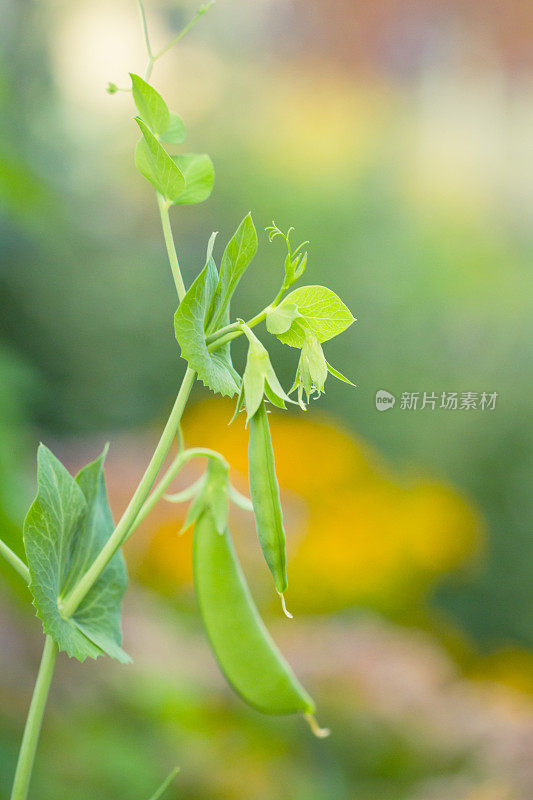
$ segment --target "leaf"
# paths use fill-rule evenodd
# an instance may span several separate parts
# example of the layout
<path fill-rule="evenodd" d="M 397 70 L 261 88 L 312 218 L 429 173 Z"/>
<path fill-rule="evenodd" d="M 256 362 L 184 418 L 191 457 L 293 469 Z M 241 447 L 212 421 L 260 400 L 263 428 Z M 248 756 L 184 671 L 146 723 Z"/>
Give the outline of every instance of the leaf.
<path fill-rule="evenodd" d="M 151 129 L 156 134 L 162 134 L 168 129 L 170 120 L 170 113 L 166 103 L 160 94 L 148 83 L 143 78 L 131 72 L 132 88 L 133 99 L 142 119 Z"/>
<path fill-rule="evenodd" d="M 229 499 L 238 507 L 249 512 L 253 512 L 253 504 L 250 498 L 247 497 L 241 493 L 230 484 L 229 487 Z"/>
<path fill-rule="evenodd" d="M 233 396 L 240 389 L 240 377 L 232 365 L 229 343 L 210 353 L 205 340 L 205 334 L 218 280 L 218 274 L 213 259 L 209 258 L 208 262 L 189 289 L 176 312 L 174 320 L 176 337 L 181 349 L 181 355 L 198 375 L 199 379 L 210 389 L 225 396 Z M 222 324 L 227 324 L 229 313 L 227 308 Z"/>
<path fill-rule="evenodd" d="M 214 246 L 218 232 L 213 232 L 210 236 L 206 250 L 206 256 L 205 265 L 207 265 L 211 259 L 214 248 Z"/>
<path fill-rule="evenodd" d="M 335 377 L 339 380 L 348 384 L 355 387 L 356 385 L 352 381 L 347 378 L 339 371 L 326 361 L 326 365 L 329 372 Z"/>
<path fill-rule="evenodd" d="M 216 303 L 218 307 L 207 332 L 211 332 L 221 325 L 225 313 L 229 311 L 230 300 L 242 275 L 251 262 L 257 250 L 258 243 L 256 230 L 250 212 L 240 224 L 224 251 L 221 263 L 219 282 L 216 291 Z"/>
<path fill-rule="evenodd" d="M 196 497 L 203 486 L 204 476 L 201 476 L 199 479 L 182 491 L 172 494 L 166 494 L 163 496 L 166 501 L 177 504 L 189 501 Z"/>
<path fill-rule="evenodd" d="M 266 318 L 266 325 L 268 332 L 276 335 L 287 332 L 291 326 L 293 321 L 300 315 L 298 308 L 295 303 L 287 303 L 268 310 Z"/>
<path fill-rule="evenodd" d="M 135 163 L 139 171 L 154 187 L 163 197 L 174 203 L 183 192 L 185 188 L 185 179 L 179 168 L 172 159 L 146 125 L 140 118 L 136 117 L 136 121 L 141 130 L 143 137 L 138 143 L 135 152 Z"/>
<path fill-rule="evenodd" d="M 214 169 L 213 164 L 209 156 L 205 154 L 198 155 L 194 154 L 172 155 L 173 160 L 179 168 L 185 179 L 185 189 L 175 202 L 178 204 L 193 204 L 205 201 L 210 195 L 212 191 L 214 182 Z"/>
<path fill-rule="evenodd" d="M 288 304 L 295 304 L 303 320 L 295 319 L 290 328 L 285 333 L 277 334 L 280 341 L 291 346 L 301 348 L 305 342 L 304 327 L 308 326 L 320 342 L 327 341 L 347 329 L 355 320 L 349 309 L 332 290 L 326 287 L 313 285 L 301 287 L 288 294 L 278 308 L 282 308 Z"/>
<path fill-rule="evenodd" d="M 176 112 L 170 112 L 169 117 L 169 123 L 167 128 L 160 136 L 161 141 L 165 142 L 165 143 L 178 145 L 184 143 L 186 136 L 186 130 L 185 125 L 181 117 Z"/>
<path fill-rule="evenodd" d="M 85 572 L 115 529 L 107 501 L 103 472 L 105 453 L 83 469 L 75 480 L 45 445 L 40 445 L 38 453 L 38 493 L 24 521 L 24 540 L 31 579 L 30 585 L 38 617 L 42 620 L 44 632 L 50 635 L 67 654 L 82 661 L 89 656 L 95 658 L 103 652 L 125 663 L 131 660 L 121 648 L 120 607 L 127 584 L 127 573 L 121 552 L 114 555 L 71 619 L 64 619 L 59 611 L 61 601 Z"/>

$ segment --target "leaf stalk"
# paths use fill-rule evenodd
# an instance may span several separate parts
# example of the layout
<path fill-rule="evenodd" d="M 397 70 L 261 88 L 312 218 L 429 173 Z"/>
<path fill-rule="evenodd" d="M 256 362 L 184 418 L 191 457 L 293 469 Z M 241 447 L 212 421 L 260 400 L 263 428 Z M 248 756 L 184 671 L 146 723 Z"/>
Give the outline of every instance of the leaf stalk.
<path fill-rule="evenodd" d="M 180 302 L 184 298 L 186 291 L 180 268 L 172 233 L 169 214 L 169 203 L 159 193 L 157 197 L 165 243 L 174 281 Z"/>
<path fill-rule="evenodd" d="M 29 585 L 30 582 L 30 575 L 29 570 L 25 563 L 12 551 L 4 541 L 0 539 L 0 553 Z"/>

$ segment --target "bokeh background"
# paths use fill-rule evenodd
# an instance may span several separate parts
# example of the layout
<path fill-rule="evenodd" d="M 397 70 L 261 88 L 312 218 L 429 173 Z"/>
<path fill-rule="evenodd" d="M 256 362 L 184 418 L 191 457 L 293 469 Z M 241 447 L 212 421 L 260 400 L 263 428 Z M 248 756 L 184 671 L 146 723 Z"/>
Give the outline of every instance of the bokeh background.
<path fill-rule="evenodd" d="M 175 762 L 183 769 L 167 797 L 203 800 L 529 800 L 533 795 L 533 496 L 531 276 L 533 245 L 533 7 L 525 0 L 378 0 L 372 4 L 347 0 L 219 0 L 199 24 L 154 70 L 152 81 L 187 122 L 189 150 L 211 153 L 218 179 L 208 203 L 173 212 L 175 235 L 187 283 L 197 274 L 210 231 L 220 230 L 217 253 L 250 208 L 259 231 L 273 220 L 311 242 L 306 283 L 328 283 L 357 316 L 357 323 L 326 347 L 326 357 L 358 384 L 355 390 L 329 378 L 326 395 L 306 414 L 275 414 L 272 423 L 288 532 L 291 624 L 281 618 L 248 516 L 240 511 L 231 518 L 237 544 L 258 603 L 284 652 L 318 700 L 320 722 L 334 731 L 327 741 L 315 741 L 300 720 L 265 718 L 246 708 L 223 683 L 204 638 L 191 586 L 190 535 L 178 538 L 182 509 L 161 504 L 131 541 L 127 554 L 132 585 L 125 604 L 125 646 L 135 659 L 130 668 L 105 661 L 82 665 L 60 658 L 43 733 L 31 796 L 42 800 L 147 798 Z M 132 154 L 137 135 L 130 94 L 104 92 L 108 80 L 127 87 L 127 71 L 143 72 L 146 57 L 134 0 L 2 0 L 0 40 L 0 281 L 2 297 L 0 367 L 0 524 L 2 535 L 20 553 L 22 520 L 35 489 L 35 445 L 43 439 L 74 472 L 111 440 L 107 477 L 114 514 L 119 516 L 146 465 L 184 370 L 171 329 L 175 300 L 151 187 L 134 170 Z M 0 797 L 6 798 L 41 647 L 40 629 L 18 580 L 0 566 Z M 228 428 L 233 406 L 197 389 L 184 423 L 186 442 L 216 447 L 232 462 L 234 482 L 246 491 L 246 436 L 241 419 Z M 251 316 L 278 289 L 283 251 L 260 233 L 260 250 L 233 303 L 236 315 Z M 495 410 L 402 410 L 402 392 L 498 392 Z M 194 14 L 196 4 L 150 0 L 146 7 L 153 41 L 159 47 Z M 296 351 L 275 343 L 272 349 L 284 385 L 293 381 Z M 379 413 L 373 399 L 380 388 L 396 394 L 396 407 Z M 176 485 L 183 487 L 199 474 L 192 469 Z M 243 345 L 236 343 L 234 360 L 242 365 Z"/>

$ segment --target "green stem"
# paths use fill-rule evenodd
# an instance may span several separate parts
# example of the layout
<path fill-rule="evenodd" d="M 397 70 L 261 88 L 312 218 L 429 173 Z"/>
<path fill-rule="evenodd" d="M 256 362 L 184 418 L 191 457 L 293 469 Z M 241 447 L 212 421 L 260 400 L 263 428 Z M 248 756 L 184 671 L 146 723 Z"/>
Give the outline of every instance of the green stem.
<path fill-rule="evenodd" d="M 45 642 L 42 658 L 27 718 L 17 764 L 11 796 L 11 800 L 26 800 L 28 792 L 44 712 L 51 683 L 57 654 L 57 645 L 51 637 L 47 636 Z"/>
<path fill-rule="evenodd" d="M 171 229 L 169 214 L 169 206 L 166 200 L 159 194 L 157 196 L 160 212 L 163 231 L 166 246 L 169 260 L 180 303 L 186 293 L 186 290 L 181 273 L 178 260 Z"/>
<path fill-rule="evenodd" d="M 0 539 L 0 553 L 22 577 L 29 585 L 30 579 L 30 574 L 28 568 L 20 558 L 9 548 L 7 544 Z"/>
<path fill-rule="evenodd" d="M 196 457 L 205 457 L 221 460 L 227 467 L 227 462 L 218 452 L 205 448 L 192 448 L 178 454 L 163 477 L 159 482 L 143 505 L 137 517 L 128 534 L 128 538 L 141 523 L 152 509 L 165 492 L 172 481 L 189 460 Z"/>
<path fill-rule="evenodd" d="M 154 63 L 154 59 L 151 57 L 149 57 L 145 73 L 144 79 L 148 82 L 150 78 Z"/>
<path fill-rule="evenodd" d="M 127 538 L 132 526 L 136 521 L 167 455 L 171 444 L 178 430 L 183 412 L 195 379 L 195 372 L 188 367 L 173 408 L 157 446 L 146 470 L 129 504 L 111 536 L 95 560 L 70 593 L 60 604 L 60 610 L 63 617 L 68 618 L 72 616 L 86 595 L 90 590 L 115 553 L 122 545 Z"/>
<path fill-rule="evenodd" d="M 176 44 L 197 22 L 204 13 L 214 4 L 215 0 L 211 0 L 211 1 L 198 9 L 195 16 L 174 38 L 153 57 L 154 62 L 158 59 Z"/>
<path fill-rule="evenodd" d="M 153 60 L 153 55 L 149 39 L 146 17 L 144 8 L 142 0 L 137 0 L 138 5 L 140 13 L 143 32 L 147 53 L 150 60 Z"/>
<path fill-rule="evenodd" d="M 218 329 L 212 333 L 206 336 L 206 344 L 208 345 L 212 343 L 222 336 L 228 333 L 240 331 L 240 322 L 234 322 Z"/>
<path fill-rule="evenodd" d="M 234 322 L 215 331 L 206 337 L 206 342 L 210 353 L 218 349 L 225 344 L 241 335 L 243 333 L 240 322 Z M 265 319 L 269 310 L 276 307 L 287 290 L 287 288 L 284 283 L 280 290 L 271 304 L 264 309 L 246 323 L 250 329 Z"/>
<path fill-rule="evenodd" d="M 170 785 L 180 770 L 180 767 L 175 767 L 155 793 L 151 796 L 150 800 L 160 800 L 166 790 Z"/>
<path fill-rule="evenodd" d="M 220 329 L 207 338 L 209 352 L 212 352 L 218 349 L 225 344 L 242 335 L 243 331 L 240 326 L 242 324 L 237 322 Z M 251 328 L 260 323 L 266 317 L 269 306 L 246 323 L 247 326 Z"/>
<path fill-rule="evenodd" d="M 284 283 L 281 288 L 277 295 L 271 304 L 270 308 L 275 308 L 279 303 L 285 293 L 289 287 L 289 286 L 284 285 L 286 284 Z"/>

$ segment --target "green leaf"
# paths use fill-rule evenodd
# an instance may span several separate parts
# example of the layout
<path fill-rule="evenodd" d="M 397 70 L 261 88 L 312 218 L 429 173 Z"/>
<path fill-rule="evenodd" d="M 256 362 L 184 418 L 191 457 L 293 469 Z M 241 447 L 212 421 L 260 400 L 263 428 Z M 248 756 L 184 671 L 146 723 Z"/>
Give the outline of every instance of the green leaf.
<path fill-rule="evenodd" d="M 178 145 L 184 143 L 186 136 L 186 130 L 185 125 L 181 117 L 175 112 L 171 111 L 169 115 L 169 124 L 165 131 L 160 136 L 161 141 L 165 142 L 165 143 Z"/>
<path fill-rule="evenodd" d="M 253 513 L 253 504 L 251 499 L 242 494 L 230 484 L 229 487 L 229 499 L 238 507 L 243 510 Z"/>
<path fill-rule="evenodd" d="M 214 249 L 214 245 L 219 232 L 214 231 L 210 236 L 206 250 L 206 254 L 205 267 L 212 258 L 212 254 Z"/>
<path fill-rule="evenodd" d="M 257 250 L 258 243 L 256 230 L 250 212 L 241 223 L 225 249 L 222 257 L 219 281 L 216 291 L 216 298 L 217 310 L 214 315 L 208 333 L 223 325 L 222 319 L 227 311 L 229 316 L 230 300 L 242 275 L 251 262 Z"/>
<path fill-rule="evenodd" d="M 194 154 L 185 154 L 183 155 L 173 155 L 172 158 L 179 168 L 185 179 L 185 189 L 175 202 L 178 204 L 193 204 L 205 201 L 210 195 L 212 191 L 214 182 L 214 169 L 213 164 L 209 156 L 205 154 L 198 155 Z"/>
<path fill-rule="evenodd" d="M 326 287 L 314 285 L 301 287 L 288 294 L 278 308 L 282 308 L 288 304 L 296 305 L 300 314 L 303 319 L 295 319 L 287 331 L 277 335 L 280 341 L 291 346 L 301 348 L 305 340 L 304 330 L 306 326 L 314 333 L 319 342 L 327 341 L 347 329 L 355 320 L 349 309 L 332 290 Z"/>
<path fill-rule="evenodd" d="M 268 310 L 266 318 L 266 326 L 268 331 L 273 334 L 277 335 L 288 331 L 294 321 L 300 314 L 295 303 L 287 303 Z"/>
<path fill-rule="evenodd" d="M 138 142 L 135 153 L 135 163 L 139 171 L 154 187 L 162 196 L 174 204 L 185 189 L 185 179 L 179 168 L 147 126 L 140 118 L 135 117 L 144 137 Z"/>
<path fill-rule="evenodd" d="M 132 84 L 132 93 L 135 104 L 143 121 L 149 126 L 154 133 L 159 134 L 166 132 L 169 126 L 170 118 L 170 113 L 166 103 L 159 93 L 148 83 L 142 78 L 136 74 L 130 73 Z"/>
<path fill-rule="evenodd" d="M 213 259 L 209 258 L 208 262 L 189 289 L 176 312 L 174 320 L 176 338 L 180 346 L 182 356 L 206 386 L 216 393 L 231 397 L 240 390 L 240 378 L 232 365 L 229 343 L 210 353 L 205 340 L 205 335 L 218 281 L 218 274 Z M 229 322 L 229 308 L 223 316 L 223 326 Z"/>
<path fill-rule="evenodd" d="M 60 611 L 61 601 L 84 573 L 107 541 L 114 528 L 107 500 L 103 471 L 105 453 L 82 470 L 75 480 L 45 445 L 40 445 L 38 453 L 38 493 L 24 521 L 24 540 L 31 579 L 30 585 L 38 617 L 42 620 L 44 632 L 50 635 L 67 654 L 82 661 L 89 656 L 95 658 L 103 652 L 125 663 L 131 660 L 121 648 L 120 607 L 127 584 L 127 575 L 123 558 L 120 553 L 115 554 L 71 619 L 63 618 Z"/>
<path fill-rule="evenodd" d="M 347 378 L 339 371 L 326 361 L 326 365 L 329 372 L 331 374 L 339 380 L 348 384 L 355 387 L 356 386 L 352 381 Z"/>

